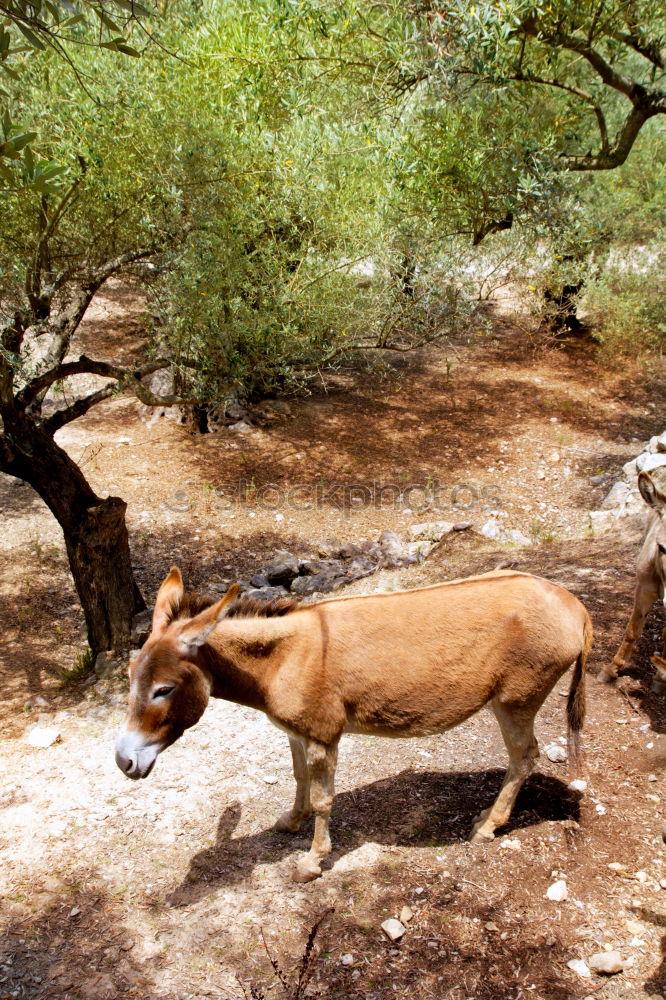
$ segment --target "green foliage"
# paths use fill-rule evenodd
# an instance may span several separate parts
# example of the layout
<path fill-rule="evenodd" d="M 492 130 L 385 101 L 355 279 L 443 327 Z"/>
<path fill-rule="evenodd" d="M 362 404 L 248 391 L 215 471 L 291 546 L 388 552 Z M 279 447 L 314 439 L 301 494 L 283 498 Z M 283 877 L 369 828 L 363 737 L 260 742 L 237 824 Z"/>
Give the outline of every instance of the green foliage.
<path fill-rule="evenodd" d="M 92 672 L 94 665 L 94 657 L 90 647 L 86 647 L 84 651 L 78 654 L 71 668 L 63 671 L 60 677 L 60 683 L 61 687 L 65 688 L 74 686 L 82 681 Z"/>
<path fill-rule="evenodd" d="M 666 252 L 661 244 L 622 250 L 617 248 L 587 284 L 584 299 L 585 307 L 595 325 L 598 337 L 607 353 L 614 358 L 625 356 L 641 357 L 654 352 L 662 353 L 666 344 Z"/>

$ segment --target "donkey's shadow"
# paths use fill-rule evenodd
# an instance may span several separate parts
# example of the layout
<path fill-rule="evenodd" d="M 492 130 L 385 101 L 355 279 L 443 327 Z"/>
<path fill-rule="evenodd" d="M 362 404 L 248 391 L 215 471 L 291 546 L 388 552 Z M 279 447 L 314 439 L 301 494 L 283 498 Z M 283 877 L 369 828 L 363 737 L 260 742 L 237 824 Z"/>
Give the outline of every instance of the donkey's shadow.
<path fill-rule="evenodd" d="M 342 856 L 370 841 L 391 845 L 442 846 L 467 839 L 477 813 L 495 800 L 505 772 L 498 769 L 479 772 L 460 771 L 445 773 L 408 770 L 336 796 L 331 819 L 331 834 L 334 850 L 324 869 L 329 868 Z M 187 875 L 168 897 L 172 906 L 188 905 L 225 886 L 239 883 L 248 877 L 256 865 L 277 862 L 289 855 L 309 849 L 312 832 L 312 820 L 308 821 L 297 835 L 279 832 L 272 828 L 235 838 L 233 834 L 241 818 L 241 804 L 234 801 L 226 807 L 220 818 L 215 845 L 194 855 Z M 522 788 L 508 824 L 503 829 L 504 833 L 545 821 L 579 820 L 580 796 L 558 779 L 537 773 L 531 776 Z"/>

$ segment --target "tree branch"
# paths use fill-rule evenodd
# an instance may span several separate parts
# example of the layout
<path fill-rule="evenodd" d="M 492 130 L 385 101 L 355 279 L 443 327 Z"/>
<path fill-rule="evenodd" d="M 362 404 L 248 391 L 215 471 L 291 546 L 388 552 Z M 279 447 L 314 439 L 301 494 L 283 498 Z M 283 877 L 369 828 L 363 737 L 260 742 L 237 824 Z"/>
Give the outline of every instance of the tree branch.
<path fill-rule="evenodd" d="M 17 401 L 20 406 L 27 407 L 46 390 L 57 381 L 61 381 L 70 376 L 78 374 L 92 374 L 115 379 L 120 382 L 124 382 L 130 379 L 139 380 L 158 370 L 170 367 L 171 363 L 168 359 L 157 359 L 134 371 L 116 366 L 108 362 L 95 360 L 83 355 L 77 361 L 61 364 L 31 380 L 17 395 Z M 174 405 L 161 402 L 157 405 Z"/>

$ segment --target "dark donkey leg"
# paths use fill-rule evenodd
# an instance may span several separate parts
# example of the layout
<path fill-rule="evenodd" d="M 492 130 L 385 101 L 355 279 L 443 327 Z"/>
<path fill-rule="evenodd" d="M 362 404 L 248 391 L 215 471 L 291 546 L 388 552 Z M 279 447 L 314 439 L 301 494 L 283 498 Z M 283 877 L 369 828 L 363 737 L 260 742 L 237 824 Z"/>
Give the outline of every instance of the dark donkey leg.
<path fill-rule="evenodd" d="M 328 746 L 308 740 L 306 753 L 310 782 L 310 795 L 312 807 L 315 813 L 315 831 L 310 851 L 298 861 L 295 876 L 296 881 L 307 882 L 321 875 L 321 860 L 332 851 L 329 830 L 329 821 L 334 795 L 334 778 L 337 761 L 338 740 Z"/>
<path fill-rule="evenodd" d="M 625 669 L 632 654 L 636 642 L 640 636 L 647 616 L 652 606 L 659 596 L 657 581 L 639 582 L 636 587 L 633 610 L 621 644 L 610 666 L 603 669 L 600 675 L 601 680 L 612 681 Z"/>
<path fill-rule="evenodd" d="M 291 751 L 294 777 L 296 782 L 296 792 L 293 808 L 281 815 L 276 824 L 276 830 L 290 832 L 297 832 L 301 825 L 302 821 L 310 815 L 312 811 L 310 800 L 310 777 L 307 764 L 305 743 L 302 739 L 289 736 L 289 742 Z"/>

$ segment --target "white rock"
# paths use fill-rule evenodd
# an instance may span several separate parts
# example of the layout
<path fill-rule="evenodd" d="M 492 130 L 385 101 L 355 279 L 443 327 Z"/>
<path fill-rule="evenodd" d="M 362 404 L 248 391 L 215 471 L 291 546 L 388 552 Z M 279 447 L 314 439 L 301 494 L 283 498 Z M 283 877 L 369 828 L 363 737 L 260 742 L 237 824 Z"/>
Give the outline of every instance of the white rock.
<path fill-rule="evenodd" d="M 610 531 L 616 531 L 617 517 L 615 510 L 600 510 L 598 511 L 590 511 L 588 515 L 591 531 L 595 537 L 606 534 Z"/>
<path fill-rule="evenodd" d="M 453 530 L 453 524 L 446 521 L 436 521 L 434 522 L 426 522 L 410 526 L 408 530 L 408 536 L 411 541 L 419 541 L 423 540 L 433 542 L 438 541 Z"/>
<path fill-rule="evenodd" d="M 500 528 L 497 522 L 494 518 L 491 518 L 481 527 L 480 532 L 481 535 L 491 540 L 495 540 L 499 538 L 500 534 Z"/>
<path fill-rule="evenodd" d="M 601 504 L 601 509 L 605 510 L 615 508 L 625 503 L 628 498 L 631 491 L 628 485 L 624 482 L 618 481 L 613 486 Z"/>
<path fill-rule="evenodd" d="M 636 467 L 638 471 L 650 472 L 659 467 L 666 465 L 666 454 L 656 454 L 642 453 L 636 460 Z"/>
<path fill-rule="evenodd" d="M 61 733 L 57 727 L 52 726 L 50 727 L 34 727 L 27 736 L 27 741 L 31 746 L 44 749 L 49 747 L 61 739 Z"/>
<path fill-rule="evenodd" d="M 567 967 L 573 971 L 582 978 L 588 979 L 591 978 L 591 973 L 589 968 L 583 960 L 579 959 L 574 959 L 567 962 Z"/>
<path fill-rule="evenodd" d="M 398 920 L 394 918 L 390 918 L 381 923 L 381 928 L 390 940 L 395 941 L 400 940 L 406 930 L 405 926 Z"/>
<path fill-rule="evenodd" d="M 499 849 L 505 849 L 517 851 L 522 849 L 522 845 L 519 839 L 514 839 L 506 838 L 501 841 L 499 845 Z"/>
<path fill-rule="evenodd" d="M 245 421 L 239 421 L 227 427 L 229 433 L 244 434 L 249 433 L 253 431 L 253 427 Z"/>
<path fill-rule="evenodd" d="M 644 871 L 637 871 L 634 876 L 637 881 L 642 884 L 646 883 L 648 880 L 648 874 Z"/>
<path fill-rule="evenodd" d="M 532 539 L 524 534 L 524 533 L 517 529 L 511 529 L 506 532 L 507 539 L 515 544 L 523 546 L 528 546 L 532 544 Z"/>
<path fill-rule="evenodd" d="M 569 783 L 568 788 L 574 791 L 583 792 L 587 789 L 587 782 L 582 779 L 574 779 Z"/>
<path fill-rule="evenodd" d="M 278 783 L 278 777 L 272 774 L 268 774 L 263 776 L 263 780 L 265 783 L 270 785 Z"/>
<path fill-rule="evenodd" d="M 410 922 L 413 918 L 414 914 L 412 910 L 408 905 L 404 905 L 401 910 L 399 916 L 399 920 L 402 924 L 406 924 Z"/>
<path fill-rule="evenodd" d="M 639 922 L 635 920 L 631 919 L 626 919 L 626 926 L 629 932 L 633 935 L 641 935 L 644 931 L 644 926 Z"/>
<path fill-rule="evenodd" d="M 549 886 L 546 893 L 546 898 L 553 901 L 560 902 L 566 900 L 568 897 L 568 888 L 565 880 L 559 879 Z"/>
<path fill-rule="evenodd" d="M 555 743 L 551 743 L 546 746 L 544 751 L 547 757 L 551 762 L 560 763 L 566 762 L 567 756 L 565 749 L 561 746 Z"/>
<path fill-rule="evenodd" d="M 624 967 L 624 963 L 621 956 L 617 951 L 612 950 L 605 952 L 597 953 L 588 960 L 588 964 L 591 970 L 601 975 L 611 975 L 623 971 Z"/>
<path fill-rule="evenodd" d="M 346 952 L 341 958 L 341 964 L 345 966 L 350 966 L 354 964 L 354 958 L 352 954 Z"/>

